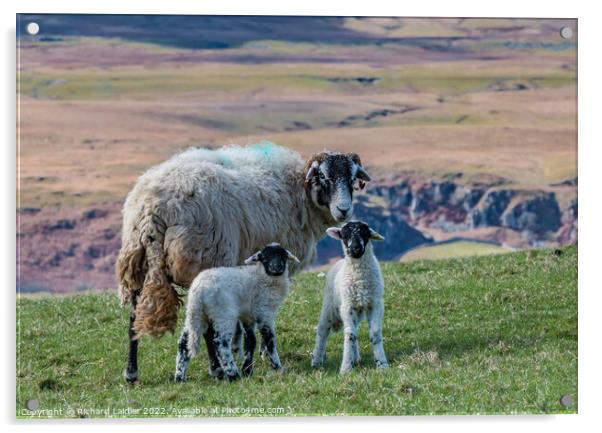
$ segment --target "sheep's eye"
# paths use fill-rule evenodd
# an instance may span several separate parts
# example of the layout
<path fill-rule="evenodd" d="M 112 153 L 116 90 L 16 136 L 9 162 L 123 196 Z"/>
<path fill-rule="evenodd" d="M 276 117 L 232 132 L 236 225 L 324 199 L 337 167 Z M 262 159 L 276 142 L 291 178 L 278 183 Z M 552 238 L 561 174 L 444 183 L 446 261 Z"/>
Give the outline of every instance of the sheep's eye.
<path fill-rule="evenodd" d="M 320 180 L 324 180 L 326 179 L 324 174 L 321 172 L 319 172 L 319 178 Z"/>

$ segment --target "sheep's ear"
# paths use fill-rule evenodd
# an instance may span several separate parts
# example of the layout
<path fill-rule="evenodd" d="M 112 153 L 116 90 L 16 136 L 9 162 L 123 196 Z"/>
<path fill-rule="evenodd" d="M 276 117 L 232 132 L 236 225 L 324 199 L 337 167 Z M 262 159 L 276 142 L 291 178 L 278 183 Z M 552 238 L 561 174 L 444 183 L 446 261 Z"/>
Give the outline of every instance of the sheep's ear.
<path fill-rule="evenodd" d="M 261 261 L 261 251 L 257 251 L 257 252 L 245 260 L 244 263 L 248 265 Z"/>
<path fill-rule="evenodd" d="M 341 236 L 341 232 L 340 228 L 335 227 L 331 227 L 326 230 L 327 235 L 333 238 L 338 240 L 342 240 Z"/>
<path fill-rule="evenodd" d="M 372 229 L 370 229 L 370 239 L 373 240 L 378 241 L 382 241 L 386 239 L 380 234 Z"/>
<path fill-rule="evenodd" d="M 311 180 L 316 174 L 319 168 L 319 162 L 317 161 L 313 161 L 308 171 L 307 172 L 305 180 L 307 182 Z"/>
<path fill-rule="evenodd" d="M 298 263 L 300 263 L 300 260 L 293 254 L 288 250 L 286 250 L 288 256 L 288 260 L 292 260 Z"/>

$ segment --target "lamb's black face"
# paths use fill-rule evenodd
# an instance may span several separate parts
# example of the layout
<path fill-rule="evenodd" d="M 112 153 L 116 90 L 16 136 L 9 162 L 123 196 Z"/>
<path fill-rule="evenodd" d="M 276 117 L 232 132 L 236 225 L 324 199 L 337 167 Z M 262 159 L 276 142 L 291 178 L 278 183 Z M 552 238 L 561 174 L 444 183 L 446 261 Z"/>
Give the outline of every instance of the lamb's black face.
<path fill-rule="evenodd" d="M 362 257 L 370 240 L 385 240 L 382 236 L 373 230 L 365 223 L 357 221 L 347 223 L 340 228 L 332 227 L 327 230 L 327 234 L 334 238 L 342 241 L 345 250 L 345 254 L 353 258 L 358 259 Z"/>
<path fill-rule="evenodd" d="M 288 253 L 284 248 L 278 245 L 269 245 L 262 249 L 260 253 L 260 260 L 264 267 L 266 274 L 273 276 L 280 276 L 285 272 L 288 258 Z"/>
<path fill-rule="evenodd" d="M 287 262 L 289 260 L 299 261 L 294 255 L 277 243 L 273 243 L 265 247 L 246 260 L 245 263 L 250 264 L 254 262 L 261 262 L 267 275 L 274 276 L 282 276 L 286 270 Z"/>
<path fill-rule="evenodd" d="M 313 156 L 306 175 L 306 180 L 312 200 L 316 206 L 328 209 L 334 221 L 339 222 L 347 221 L 353 213 L 353 206 L 352 202 L 354 186 L 358 184 L 358 188 L 363 188 L 365 182 L 370 180 L 369 174 L 362 168 L 359 157 L 355 154 L 335 154 L 324 153 Z"/>
<path fill-rule="evenodd" d="M 362 222 L 351 222 L 344 225 L 341 229 L 341 238 L 345 246 L 347 254 L 354 258 L 359 258 L 363 256 L 366 247 L 370 239 L 371 235 L 370 229 L 368 225 Z"/>

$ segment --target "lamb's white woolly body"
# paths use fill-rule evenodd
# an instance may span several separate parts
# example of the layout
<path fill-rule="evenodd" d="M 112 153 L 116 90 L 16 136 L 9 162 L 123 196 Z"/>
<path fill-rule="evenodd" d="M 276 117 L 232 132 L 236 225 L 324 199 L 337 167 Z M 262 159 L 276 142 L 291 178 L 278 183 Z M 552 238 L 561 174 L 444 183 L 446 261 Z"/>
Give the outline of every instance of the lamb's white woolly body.
<path fill-rule="evenodd" d="M 214 268 L 202 272 L 192 283 L 187 304 L 185 327 L 189 332 L 188 347 L 191 356 L 196 356 L 199 347 L 200 335 L 206 332 L 208 323 L 213 323 L 214 328 L 231 328 L 233 333 L 235 324 L 240 320 L 246 323 L 256 322 L 258 318 L 275 319 L 278 309 L 288 293 L 290 285 L 288 276 L 288 272 L 278 277 L 268 276 L 260 265 L 225 268 Z"/>
<path fill-rule="evenodd" d="M 232 353 L 231 344 L 240 320 L 246 334 L 243 374 L 250 375 L 253 368 L 253 354 L 255 347 L 255 326 L 258 325 L 266 346 L 266 354 L 273 368 L 282 370 L 275 342 L 275 321 L 278 309 L 288 293 L 290 285 L 287 268 L 281 276 L 273 276 L 267 275 L 261 263 L 251 266 L 214 268 L 202 272 L 196 277 L 191 286 L 188 299 L 185 323 L 180 341 L 176 364 L 175 381 L 185 381 L 190 360 L 198 353 L 201 334 L 206 338 L 210 361 L 210 374 L 215 377 L 225 376 L 231 379 L 237 378 L 239 374 Z"/>
<path fill-rule="evenodd" d="M 326 276 L 323 304 L 319 323 L 317 328 L 316 345 L 313 353 L 312 362 L 312 367 L 318 367 L 322 365 L 324 357 L 327 339 L 330 332 L 344 328 L 345 338 L 341 372 L 348 372 L 359 360 L 359 347 L 357 341 L 357 328 L 361 320 L 368 320 L 370 329 L 370 338 L 377 367 L 384 368 L 388 366 L 382 343 L 382 322 L 384 311 L 384 283 L 378 261 L 374 255 L 370 241 L 366 246 L 364 254 L 358 259 L 347 256 L 336 263 L 329 271 Z"/>

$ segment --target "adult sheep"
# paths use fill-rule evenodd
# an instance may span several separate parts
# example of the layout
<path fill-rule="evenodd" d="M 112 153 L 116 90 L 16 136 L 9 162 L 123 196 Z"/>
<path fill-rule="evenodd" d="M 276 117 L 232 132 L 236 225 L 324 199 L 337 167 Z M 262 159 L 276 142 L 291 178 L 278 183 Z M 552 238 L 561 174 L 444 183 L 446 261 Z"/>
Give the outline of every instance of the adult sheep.
<path fill-rule="evenodd" d="M 140 177 L 126 199 L 123 210 L 122 246 L 117 259 L 116 269 L 122 305 L 131 305 L 129 329 L 129 355 L 124 377 L 131 383 L 138 379 L 137 352 L 139 338 L 145 335 L 160 336 L 168 331 L 175 332 L 180 299 L 174 285 L 187 289 L 200 270 L 214 267 L 240 265 L 247 257 L 267 244 L 277 242 L 296 253 L 302 263 L 291 267 L 291 274 L 311 263 L 315 258 L 317 242 L 331 225 L 346 221 L 352 214 L 353 189 L 362 187 L 370 178 L 357 155 L 325 152 L 315 154 L 305 163 L 296 152 L 268 143 L 248 147 L 228 146 L 216 150 L 190 149 L 150 169 Z"/>

